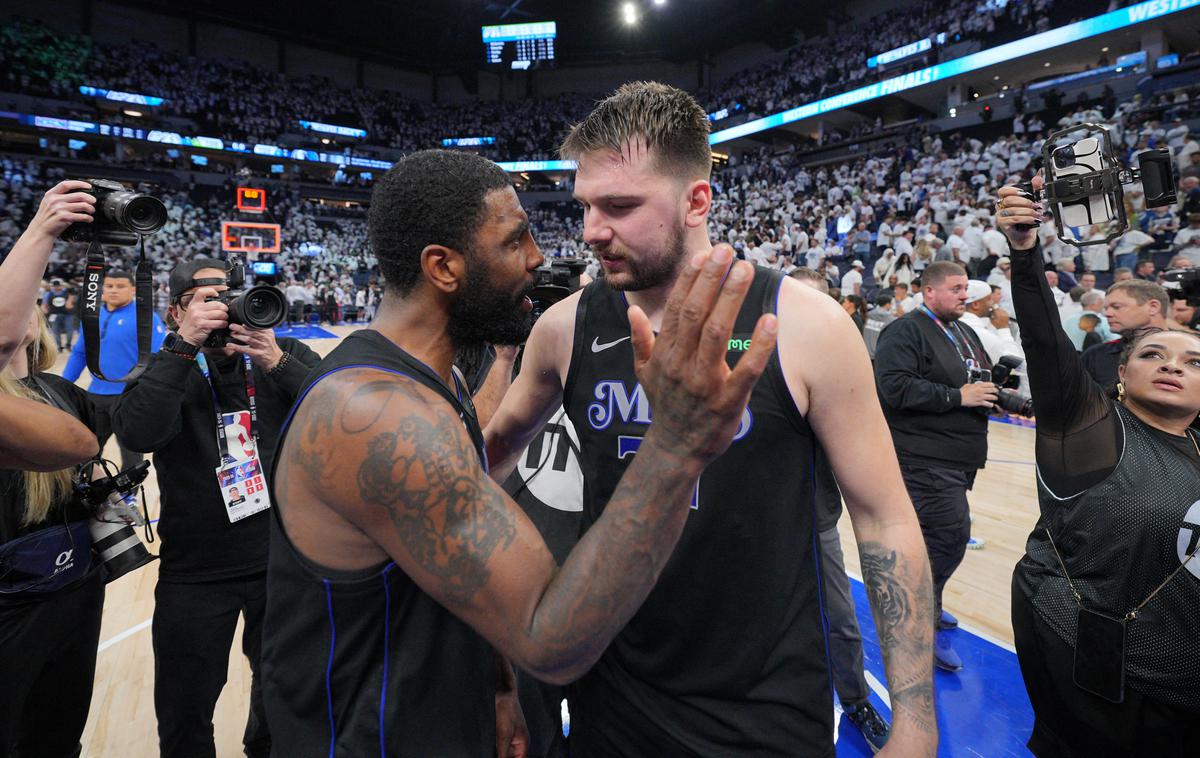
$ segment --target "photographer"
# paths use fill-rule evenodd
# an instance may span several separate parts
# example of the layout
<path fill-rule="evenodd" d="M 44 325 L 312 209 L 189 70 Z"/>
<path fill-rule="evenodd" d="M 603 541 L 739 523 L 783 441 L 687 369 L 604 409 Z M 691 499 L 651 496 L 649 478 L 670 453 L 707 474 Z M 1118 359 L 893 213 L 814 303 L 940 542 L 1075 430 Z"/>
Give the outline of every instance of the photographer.
<path fill-rule="evenodd" d="M 320 360 L 312 350 L 294 339 L 275 339 L 272 330 L 252 330 L 229 322 L 229 307 L 215 297 L 228 289 L 226 265 L 220 260 L 198 259 L 178 264 L 169 277 L 168 326 L 172 329 L 142 375 L 127 385 L 113 413 L 113 426 L 120 443 L 132 450 L 153 454 L 161 498 L 161 560 L 152 631 L 156 669 L 155 702 L 161 753 L 165 756 L 214 755 L 212 713 L 226 678 L 229 651 L 239 614 L 244 616 L 243 648 L 254 674 L 249 722 L 243 739 L 249 756 L 267 755 L 271 746 L 258 683 L 267 552 L 270 503 L 259 491 L 251 497 L 252 480 L 242 481 L 244 468 L 265 472 L 275 452 L 279 430 L 309 369 Z M 215 331 L 229 329 L 227 347 L 203 347 Z M 228 499 L 229 485 L 239 485 L 240 503 Z"/>
<path fill-rule="evenodd" d="M 70 441 L 70 449 L 55 450 L 45 447 L 46 440 L 36 440 L 37 450 L 25 450 L 38 470 L 10 469 L 11 459 L 2 460 L 0 472 L 0 732 L 0 754 L 57 758 L 78 755 L 91 699 L 104 594 L 104 572 L 99 561 L 93 561 L 88 512 L 73 493 L 74 465 L 99 450 L 93 431 L 86 446 L 77 445 L 73 430 L 54 421 L 41 429 L 52 429 L 60 444 Z M 73 428 L 95 427 L 87 395 L 80 388 L 46 371 L 55 363 L 57 352 L 53 337 L 32 298 L 28 298 L 21 322 L 25 330 L 7 366 L 0 370 L 0 397 L 6 436 L 15 422 L 18 428 L 49 421 L 20 409 L 15 418 L 7 412 L 18 410 L 17 400 L 71 419 Z"/>
<path fill-rule="evenodd" d="M 1115 400 L 1088 375 L 1059 321 L 1040 267 L 1036 232 L 1015 227 L 1034 224 L 1041 209 L 1016 187 L 1001 188 L 996 220 L 1012 247 L 1014 300 L 1020 320 L 1030 382 L 1039 402 L 1036 451 L 1041 515 L 1012 578 L 1013 626 L 1018 657 L 1036 719 L 1028 747 L 1038 756 L 1194 756 L 1194 728 L 1200 716 L 1200 561 L 1195 556 L 1195 503 L 1200 501 L 1200 435 L 1187 429 L 1200 411 L 1200 335 L 1151 327 L 1128 336 L 1118 363 Z"/>
<path fill-rule="evenodd" d="M 998 398 L 998 388 L 989 381 L 980 381 L 981 372 L 993 366 L 975 331 L 959 323 L 969 297 L 967 272 L 959 265 L 946 260 L 929 264 L 922 276 L 923 305 L 885 327 L 877 340 L 875 366 L 879 395 L 901 465 L 901 472 L 918 517 L 929 555 L 936 606 L 935 619 L 941 617 L 943 588 L 963 558 L 971 534 L 967 491 L 972 488 L 976 473 L 986 463 L 988 412 Z M 958 671 L 964 665 L 950 643 L 949 631 L 938 631 L 934 654 L 935 663 L 944 670 Z"/>

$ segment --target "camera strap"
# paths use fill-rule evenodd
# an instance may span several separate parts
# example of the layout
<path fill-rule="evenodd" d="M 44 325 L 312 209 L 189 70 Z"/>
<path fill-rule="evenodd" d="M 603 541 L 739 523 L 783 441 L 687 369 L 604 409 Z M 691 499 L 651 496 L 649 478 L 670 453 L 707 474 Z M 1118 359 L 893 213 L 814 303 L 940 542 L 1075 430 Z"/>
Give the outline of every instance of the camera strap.
<path fill-rule="evenodd" d="M 231 461 L 234 457 L 230 454 L 225 425 L 219 399 L 212 382 L 210 370 L 203 354 L 198 354 L 196 362 L 210 388 L 216 419 L 217 438 L 219 450 L 222 462 Z M 258 436 L 258 430 L 255 385 L 253 375 L 253 366 L 249 355 L 243 354 L 245 369 L 245 383 L 251 421 L 251 433 L 257 448 Z"/>
<path fill-rule="evenodd" d="M 151 353 L 153 325 L 153 272 L 145 251 L 145 238 L 141 236 L 139 258 L 135 271 L 136 328 L 138 352 L 137 362 L 125 376 L 117 378 L 106 377 L 100 367 L 101 334 L 99 322 L 100 318 L 101 296 L 106 267 L 103 249 L 100 243 L 93 240 L 87 248 L 84 290 L 83 296 L 80 300 L 80 317 L 88 369 L 96 378 L 113 382 L 128 382 L 138 377 L 146 369 Z"/>

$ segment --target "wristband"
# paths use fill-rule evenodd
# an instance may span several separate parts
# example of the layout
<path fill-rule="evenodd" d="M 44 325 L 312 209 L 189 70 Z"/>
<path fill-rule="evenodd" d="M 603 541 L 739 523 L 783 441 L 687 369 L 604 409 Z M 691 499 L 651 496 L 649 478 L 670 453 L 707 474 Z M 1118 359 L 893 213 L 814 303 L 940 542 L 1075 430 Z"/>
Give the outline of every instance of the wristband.
<path fill-rule="evenodd" d="M 266 375 L 269 376 L 273 376 L 277 374 L 289 363 L 291 357 L 289 352 L 283 352 L 281 358 L 274 368 L 268 371 Z"/>

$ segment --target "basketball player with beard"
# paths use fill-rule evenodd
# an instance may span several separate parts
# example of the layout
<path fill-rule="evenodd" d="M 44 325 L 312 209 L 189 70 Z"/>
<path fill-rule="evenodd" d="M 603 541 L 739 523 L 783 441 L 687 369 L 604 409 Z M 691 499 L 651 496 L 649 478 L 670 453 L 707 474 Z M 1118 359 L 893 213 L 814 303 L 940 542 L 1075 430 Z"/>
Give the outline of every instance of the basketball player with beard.
<path fill-rule="evenodd" d="M 273 473 L 273 517 L 264 650 L 265 698 L 278 756 L 524 756 L 526 739 L 511 684 L 512 670 L 497 653 L 544 680 L 563 684 L 582 676 L 646 597 L 682 530 L 694 484 L 704 466 L 729 444 L 756 381 L 774 348 L 775 318 L 767 315 L 756 324 L 753 347 L 731 371 L 723 350 L 752 278 L 748 263 L 726 275 L 733 252 L 727 247 L 693 255 L 671 298 L 676 312 L 691 316 L 664 324 L 656 338 L 643 312 L 630 310 L 638 376 L 659 417 L 601 517 L 559 568 L 532 524 L 489 475 L 471 396 L 451 360 L 461 345 L 482 341 L 513 344 L 525 340 L 531 325 L 533 271 L 543 262 L 512 184 L 501 168 L 477 155 L 425 150 L 403 158 L 375 185 L 369 219 L 370 242 L 386 281 L 386 294 L 372 327 L 351 334 L 312 372 L 283 433 Z"/>
<path fill-rule="evenodd" d="M 832 299 L 777 272 L 758 267 L 726 348 L 729 363 L 758 347 L 752 328 L 764 313 L 779 314 L 779 344 L 751 396 L 731 445 L 700 477 L 682 538 L 649 597 L 591 670 L 575 685 L 571 701 L 571 756 L 832 756 L 833 707 L 825 640 L 813 470 L 819 445 L 832 463 L 858 538 L 863 573 L 887 667 L 894 718 L 893 733 L 880 755 L 931 756 L 938 744 L 932 694 L 932 604 L 930 572 L 922 535 L 899 471 L 863 341 L 844 311 Z M 618 482 L 647 456 L 647 432 L 660 422 L 660 410 L 635 374 L 637 326 L 625 313 L 638 306 L 655 328 L 700 315 L 668 294 L 686 272 L 690 252 L 712 248 L 706 222 L 712 199 L 707 117 L 693 97 L 657 82 L 625 84 L 571 131 L 560 152 L 577 163 L 574 195 L 584 209 L 584 238 L 603 265 L 606 276 L 552 307 L 539 319 L 525 347 L 522 369 L 484 433 L 494 476 L 502 479 L 561 403 L 578 432 L 584 481 L 584 541 L 609 516 Z M 851 417 L 856 433 L 841 433 Z"/>

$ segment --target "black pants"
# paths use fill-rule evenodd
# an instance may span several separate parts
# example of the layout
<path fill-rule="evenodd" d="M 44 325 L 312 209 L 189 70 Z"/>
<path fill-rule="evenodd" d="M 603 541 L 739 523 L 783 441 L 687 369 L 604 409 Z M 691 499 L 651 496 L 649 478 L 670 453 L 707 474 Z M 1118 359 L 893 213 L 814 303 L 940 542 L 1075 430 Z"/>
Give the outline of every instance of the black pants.
<path fill-rule="evenodd" d="M 846 573 L 839 533 L 836 527 L 819 532 L 821 551 L 821 563 L 823 579 L 823 597 L 829 632 L 829 653 L 831 674 L 838 697 L 843 705 L 856 705 L 868 700 L 869 690 L 865 678 L 862 639 Z"/>
<path fill-rule="evenodd" d="M 1125 758 L 1180 758 L 1197 755 L 1196 730 L 1200 715 L 1174 708 L 1141 694 L 1126 683 L 1123 704 L 1113 704 L 1080 689 L 1073 682 L 1073 649 L 1042 620 L 1015 581 L 1012 590 L 1012 619 L 1016 648 L 1023 678 L 1035 715 L 1035 725 L 1027 747 L 1039 758 L 1080 758 L 1096 756 L 1121 756 Z"/>
<path fill-rule="evenodd" d="M 239 615 L 245 618 L 242 649 L 250 664 L 252 675 L 249 716 L 243 739 L 247 755 L 254 757 L 269 755 L 270 741 L 260 682 L 261 645 L 266 586 L 264 573 L 247 578 L 203 583 L 179 583 L 160 580 L 157 585 L 152 629 L 155 660 L 155 682 L 154 695 L 161 755 L 165 758 L 215 758 L 213 716 L 216 703 L 226 682 L 230 649 Z"/>
<path fill-rule="evenodd" d="M 0 756 L 27 758 L 73 758 L 81 752 L 80 739 L 85 727 L 92 695 L 104 597 L 104 571 L 96 570 L 76 586 L 63 590 L 40 602 L 0 608 Z"/>
<path fill-rule="evenodd" d="M 88 392 L 88 396 L 95 410 L 96 430 L 100 448 L 102 452 L 109 438 L 113 434 L 112 419 L 112 411 L 119 399 L 120 395 L 103 395 Z M 125 470 L 143 461 L 143 454 L 128 450 L 117 441 L 121 457 L 121 470 Z"/>
<path fill-rule="evenodd" d="M 941 616 L 943 589 L 963 559 L 971 532 L 968 500 L 966 494 L 973 484 L 975 472 L 933 467 L 910 467 L 901 465 L 902 475 L 909 495 L 914 505 L 927 549 L 931 570 L 935 600 L 934 622 Z"/>

